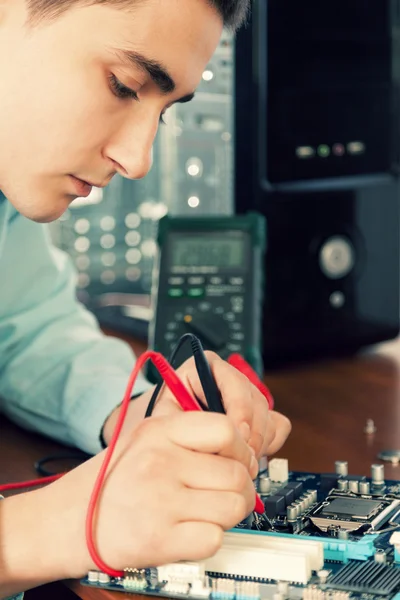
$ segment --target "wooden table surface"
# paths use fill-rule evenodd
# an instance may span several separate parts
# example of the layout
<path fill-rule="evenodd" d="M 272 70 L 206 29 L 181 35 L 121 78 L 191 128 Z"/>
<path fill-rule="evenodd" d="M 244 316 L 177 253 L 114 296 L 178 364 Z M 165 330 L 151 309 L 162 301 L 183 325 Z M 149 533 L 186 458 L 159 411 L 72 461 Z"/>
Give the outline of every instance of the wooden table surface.
<path fill-rule="evenodd" d="M 350 474 L 369 475 L 371 463 L 379 462 L 377 454 L 384 449 L 400 449 L 400 339 L 368 350 L 355 357 L 289 367 L 281 370 L 266 373 L 266 380 L 276 400 L 276 408 L 290 417 L 293 424 L 293 430 L 289 440 L 277 456 L 289 458 L 289 469 L 322 472 L 333 472 L 335 460 L 348 460 Z M 19 481 L 35 477 L 34 461 L 55 451 L 62 449 L 60 445 L 39 436 L 22 431 L 3 418 L 0 424 L 0 481 L 6 482 Z M 103 600 L 133 598 L 129 595 L 89 589 L 74 581 L 70 581 L 40 588 L 27 594 L 27 600 L 50 598 L 75 598 Z M 400 467 L 385 463 L 385 477 L 400 480 Z M 367 419 L 373 419 L 377 431 L 372 436 L 364 432 Z M 132 343 L 137 352 L 143 350 L 143 346 Z"/>

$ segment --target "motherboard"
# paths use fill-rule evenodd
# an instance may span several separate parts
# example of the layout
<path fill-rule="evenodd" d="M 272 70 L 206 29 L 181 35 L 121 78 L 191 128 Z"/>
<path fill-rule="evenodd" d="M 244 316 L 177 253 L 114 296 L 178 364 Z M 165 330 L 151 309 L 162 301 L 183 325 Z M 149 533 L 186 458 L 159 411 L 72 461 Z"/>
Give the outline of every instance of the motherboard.
<path fill-rule="evenodd" d="M 192 600 L 360 600 L 400 600 L 400 481 L 385 480 L 383 464 L 372 465 L 370 477 L 349 475 L 347 462 L 337 460 L 333 473 L 290 472 L 287 459 L 276 459 L 269 461 L 268 468 L 259 474 L 255 486 L 264 503 L 265 511 L 263 515 L 252 514 L 235 528 L 225 533 L 223 545 L 213 557 L 197 562 L 183 562 L 146 569 L 126 569 L 123 577 L 115 578 L 98 571 L 90 571 L 82 583 L 91 587 L 137 594 Z"/>

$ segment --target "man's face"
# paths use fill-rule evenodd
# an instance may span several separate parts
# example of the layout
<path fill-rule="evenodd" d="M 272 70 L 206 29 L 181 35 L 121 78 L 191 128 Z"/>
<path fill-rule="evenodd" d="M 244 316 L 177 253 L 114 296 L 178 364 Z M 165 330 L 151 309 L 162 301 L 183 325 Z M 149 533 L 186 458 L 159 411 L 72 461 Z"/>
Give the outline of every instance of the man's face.
<path fill-rule="evenodd" d="M 116 9 L 107 4 L 73 8 L 58 19 L 30 30 L 24 24 L 27 16 L 24 0 L 9 0 L 0 17 L 0 188 L 19 211 L 32 220 L 45 222 L 58 218 L 75 198 L 91 191 L 79 188 L 76 178 L 98 185 L 105 185 L 115 173 L 134 179 L 144 177 L 151 165 L 151 152 L 161 113 L 176 101 L 194 92 L 204 69 L 219 42 L 223 23 L 215 10 L 203 0 L 143 0 L 129 10 Z M 134 53 L 156 63 L 149 65 L 151 73 L 142 65 L 123 59 L 123 51 Z M 159 70 L 159 65 L 167 72 L 175 84 L 175 89 Z M 124 89 L 121 85 L 137 93 L 138 99 Z"/>

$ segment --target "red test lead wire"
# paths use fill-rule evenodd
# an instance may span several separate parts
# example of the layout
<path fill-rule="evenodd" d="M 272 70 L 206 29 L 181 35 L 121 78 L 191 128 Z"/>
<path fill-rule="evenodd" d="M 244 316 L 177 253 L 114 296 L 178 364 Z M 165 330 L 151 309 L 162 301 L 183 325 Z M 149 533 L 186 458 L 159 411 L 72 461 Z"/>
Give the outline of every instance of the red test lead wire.
<path fill-rule="evenodd" d="M 32 480 L 14 483 L 0 485 L 0 492 L 8 491 L 13 490 L 34 487 L 45 484 L 49 484 L 53 482 L 62 477 L 66 473 L 63 473 L 50 476 Z"/>

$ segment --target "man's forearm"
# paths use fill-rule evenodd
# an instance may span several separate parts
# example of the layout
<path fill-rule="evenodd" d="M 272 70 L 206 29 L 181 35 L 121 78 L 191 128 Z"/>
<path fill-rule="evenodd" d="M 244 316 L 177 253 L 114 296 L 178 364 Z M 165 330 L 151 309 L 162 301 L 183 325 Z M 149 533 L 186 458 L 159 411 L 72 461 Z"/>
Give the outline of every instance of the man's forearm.
<path fill-rule="evenodd" d="M 48 582 L 68 578 L 73 568 L 71 564 L 72 557 L 64 556 L 66 547 L 65 540 L 61 539 L 64 535 L 64 530 L 63 516 L 57 508 L 42 502 L 42 494 L 44 490 L 40 490 L 15 496 L 0 501 L 0 599 L 4 598 Z"/>

